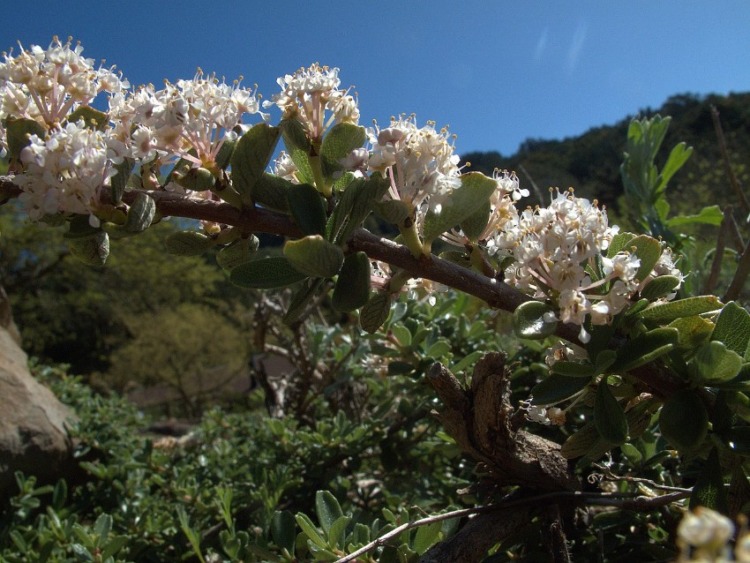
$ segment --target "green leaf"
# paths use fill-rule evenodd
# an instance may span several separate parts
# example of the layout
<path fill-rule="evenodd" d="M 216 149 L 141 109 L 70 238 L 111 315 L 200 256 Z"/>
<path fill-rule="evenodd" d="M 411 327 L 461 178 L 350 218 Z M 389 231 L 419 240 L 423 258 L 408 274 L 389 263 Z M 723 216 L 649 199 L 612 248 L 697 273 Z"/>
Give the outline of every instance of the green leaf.
<path fill-rule="evenodd" d="M 30 144 L 30 136 L 36 135 L 43 140 L 46 134 L 46 129 L 37 120 L 22 118 L 14 118 L 8 117 L 5 122 L 6 134 L 6 140 L 8 148 L 8 156 L 12 159 L 20 159 L 20 154 L 23 149 Z"/>
<path fill-rule="evenodd" d="M 704 506 L 727 515 L 729 505 L 724 485 L 721 464 L 719 458 L 718 450 L 713 448 L 707 459 L 702 472 L 693 488 L 693 492 L 690 498 L 689 506 L 692 510 L 698 506 Z"/>
<path fill-rule="evenodd" d="M 431 547 L 441 539 L 442 522 L 434 522 L 430 524 L 418 527 L 411 545 L 412 548 L 417 554 L 422 555 Z"/>
<path fill-rule="evenodd" d="M 76 123 L 81 120 L 83 121 L 86 127 L 102 131 L 106 128 L 109 122 L 109 119 L 107 114 L 91 107 L 81 105 L 66 118 L 66 123 Z"/>
<path fill-rule="evenodd" d="M 401 323 L 394 323 L 391 327 L 391 331 L 401 347 L 410 347 L 412 340 L 412 336 L 411 332 L 406 326 Z"/>
<path fill-rule="evenodd" d="M 553 373 L 567 377 L 584 378 L 591 378 L 597 371 L 593 364 L 586 362 L 586 363 L 571 361 L 556 361 L 549 370 Z"/>
<path fill-rule="evenodd" d="M 93 530 L 97 535 L 96 547 L 101 548 L 107 540 L 112 528 L 112 517 L 108 514 L 101 514 L 94 523 Z"/>
<path fill-rule="evenodd" d="M 533 399 L 533 404 L 543 406 L 552 405 L 569 398 L 576 394 L 587 386 L 589 382 L 588 378 L 578 377 L 568 377 L 557 374 L 551 374 L 531 389 L 530 394 Z"/>
<path fill-rule="evenodd" d="M 666 221 L 666 226 L 671 229 L 672 228 L 696 224 L 704 224 L 708 225 L 719 226 L 723 219 L 723 213 L 720 207 L 716 205 L 705 207 L 696 215 L 683 215 L 677 216 Z"/>
<path fill-rule="evenodd" d="M 176 183 L 186 189 L 193 191 L 206 191 L 215 187 L 217 179 L 210 170 L 203 167 L 189 167 L 183 174 L 175 173 L 173 177 Z"/>
<path fill-rule="evenodd" d="M 697 371 L 697 375 L 701 384 L 710 385 L 716 383 L 727 382 L 736 376 L 739 372 L 742 366 L 742 358 L 736 352 L 729 350 L 723 342 L 714 340 L 705 344 L 698 350 L 693 359 L 693 362 Z"/>
<path fill-rule="evenodd" d="M 343 169 L 339 161 L 346 157 L 354 150 L 363 147 L 366 140 L 366 132 L 364 127 L 348 123 L 338 123 L 331 128 L 326 134 L 322 142 L 321 153 L 323 172 L 326 178 L 331 179 L 334 173 Z"/>
<path fill-rule="evenodd" d="M 394 225 L 403 226 L 405 222 L 413 217 L 414 209 L 408 204 L 400 200 L 387 200 L 385 201 L 373 202 L 373 211 L 382 219 Z"/>
<path fill-rule="evenodd" d="M 259 240 L 254 234 L 234 241 L 230 244 L 220 250 L 216 255 L 216 259 L 219 266 L 225 271 L 230 272 L 235 268 L 240 265 L 250 261 L 253 257 L 259 246 Z"/>
<path fill-rule="evenodd" d="M 589 422 L 582 427 L 567 439 L 561 447 L 560 453 L 567 460 L 578 458 L 586 454 L 602 443 L 603 441 L 596 427 L 593 422 Z"/>
<path fill-rule="evenodd" d="M 362 329 L 371 334 L 377 331 L 387 319 L 390 311 L 391 303 L 391 296 L 386 292 L 377 292 L 372 294 L 368 301 L 362 309 L 360 313 L 359 323 Z"/>
<path fill-rule="evenodd" d="M 328 543 L 330 547 L 342 548 L 345 538 L 345 531 L 352 518 L 348 516 L 341 516 L 335 520 L 328 531 Z"/>
<path fill-rule="evenodd" d="M 627 342 L 617 350 L 617 360 L 610 366 L 610 371 L 614 373 L 625 372 L 651 362 L 659 357 L 668 353 L 673 349 L 678 340 L 679 334 L 676 328 L 669 327 L 655 329 L 640 335 L 634 339 Z"/>
<path fill-rule="evenodd" d="M 673 446 L 681 451 L 691 451 L 697 448 L 703 443 L 708 431 L 708 414 L 702 400 L 693 389 L 684 389 L 673 394 L 664 404 L 659 415 L 659 424 L 662 436 Z"/>
<path fill-rule="evenodd" d="M 215 245 L 215 241 L 204 234 L 196 231 L 180 231 L 167 236 L 164 242 L 167 250 L 169 253 L 180 256 L 195 256 L 200 255 Z"/>
<path fill-rule="evenodd" d="M 700 314 L 715 311 L 721 308 L 721 302 L 717 296 L 710 295 L 682 299 L 666 303 L 657 303 L 650 306 L 639 313 L 639 317 L 646 321 L 659 324 L 668 323 L 676 319 Z"/>
<path fill-rule="evenodd" d="M 287 241 L 284 246 L 283 252 L 291 265 L 300 272 L 308 276 L 326 278 L 332 277 L 337 274 L 343 265 L 344 255 L 341 248 L 329 242 L 319 235 L 311 235 L 301 239 Z"/>
<path fill-rule="evenodd" d="M 622 406 L 615 398 L 604 379 L 598 385 L 594 407 L 594 423 L 601 437 L 609 443 L 613 445 L 618 445 L 622 444 L 627 440 L 628 434 L 628 423 Z"/>
<path fill-rule="evenodd" d="M 687 147 L 686 143 L 682 142 L 673 148 L 659 176 L 658 184 L 656 185 L 655 192 L 660 193 L 665 190 L 668 182 L 672 177 L 685 163 L 691 155 L 693 151 L 692 147 Z"/>
<path fill-rule="evenodd" d="M 255 200 L 254 188 L 257 182 L 261 178 L 273 155 L 279 136 L 279 129 L 264 123 L 259 123 L 246 132 L 239 140 L 231 157 L 232 183 L 234 188 L 239 194 L 244 205 L 251 206 Z"/>
<path fill-rule="evenodd" d="M 518 306 L 513 314 L 513 325 L 516 335 L 522 338 L 535 339 L 543 339 L 553 334 L 557 328 L 558 320 L 546 320 L 545 315 L 553 312 L 553 308 L 548 304 L 538 301 L 527 301 Z"/>
<path fill-rule="evenodd" d="M 714 329 L 714 323 L 695 314 L 694 316 L 684 317 L 672 321 L 669 326 L 678 330 L 678 340 L 677 347 L 683 350 L 696 350 L 707 341 Z"/>
<path fill-rule="evenodd" d="M 102 231 L 96 231 L 95 233 L 81 237 L 66 237 L 67 241 L 67 245 L 72 255 L 85 264 L 91 266 L 102 266 L 106 261 L 108 257 L 110 248 L 109 243 L 109 238 L 106 232 Z"/>
<path fill-rule="evenodd" d="M 322 278 L 308 278 L 295 293 L 287 310 L 282 319 L 285 324 L 290 326 L 303 318 L 309 311 L 309 306 L 315 299 L 324 281 Z"/>
<path fill-rule="evenodd" d="M 733 302 L 729 302 L 722 309 L 716 321 L 716 325 L 712 334 L 711 339 L 715 341 L 719 341 L 725 344 L 728 349 L 735 352 L 743 357 L 750 343 L 750 314 L 742 307 Z"/>
<path fill-rule="evenodd" d="M 286 195 L 288 190 L 297 185 L 287 180 L 264 172 L 253 187 L 253 198 L 256 204 L 283 212 L 289 212 L 289 207 L 288 200 Z"/>
<path fill-rule="evenodd" d="M 617 253 L 623 250 L 628 250 L 630 241 L 634 239 L 635 235 L 632 233 L 627 232 L 623 232 L 615 235 L 609 245 L 607 252 L 607 257 L 610 258 L 614 257 Z"/>
<path fill-rule="evenodd" d="M 337 244 L 343 243 L 356 228 L 360 227 L 372 210 L 375 202 L 379 201 L 387 190 L 389 185 L 388 181 L 379 174 L 374 174 L 367 179 L 358 178 L 352 181 L 343 192 L 329 219 L 326 230 L 327 238 Z"/>
<path fill-rule="evenodd" d="M 320 490 L 316 492 L 315 500 L 316 512 L 320 525 L 327 534 L 335 521 L 343 515 L 341 508 L 337 500 L 329 491 Z"/>
<path fill-rule="evenodd" d="M 135 163 L 135 160 L 131 158 L 124 158 L 120 164 L 117 164 L 113 166 L 117 172 L 110 180 L 111 197 L 114 204 L 120 203 Z"/>
<path fill-rule="evenodd" d="M 662 253 L 661 243 L 657 240 L 646 235 L 640 235 L 629 241 L 626 250 L 630 250 L 640 259 L 641 264 L 635 277 L 639 280 L 644 280 L 650 274 L 660 257 Z"/>
<path fill-rule="evenodd" d="M 251 261 L 243 264 L 232 270 L 229 278 L 232 283 L 241 287 L 259 289 L 269 289 L 283 287 L 299 282 L 307 277 L 292 266 L 285 257 L 272 257 Z"/>
<path fill-rule="evenodd" d="M 424 221 L 423 234 L 426 241 L 432 241 L 445 232 L 461 223 L 483 208 L 497 188 L 496 181 L 478 172 L 460 175 L 461 186 L 453 191 L 442 203 L 439 212 L 431 210 L 426 213 Z"/>
<path fill-rule="evenodd" d="M 472 241 L 476 242 L 482 234 L 487 226 L 489 220 L 491 209 L 491 205 L 489 200 L 484 202 L 481 208 L 468 217 L 460 223 L 460 227 L 465 236 Z"/>
<path fill-rule="evenodd" d="M 297 513 L 295 516 L 295 520 L 305 534 L 314 545 L 322 549 L 327 548 L 327 543 L 317 530 L 310 518 L 303 513 Z"/>
<path fill-rule="evenodd" d="M 294 554 L 296 531 L 295 519 L 292 513 L 287 510 L 282 511 L 275 511 L 272 518 L 270 529 L 273 542 L 279 547 L 287 550 L 290 554 Z"/>
<path fill-rule="evenodd" d="M 156 213 L 156 205 L 154 200 L 148 195 L 140 191 L 136 196 L 134 202 L 130 205 L 124 227 L 126 231 L 133 233 L 139 233 L 147 229 L 151 224 Z"/>
<path fill-rule="evenodd" d="M 671 293 L 677 289 L 681 282 L 680 277 L 669 275 L 663 275 L 652 279 L 644 288 L 640 293 L 641 297 L 650 301 L 654 301 Z"/>
<path fill-rule="evenodd" d="M 298 170 L 297 176 L 301 183 L 315 184 L 314 177 L 309 158 L 312 153 L 312 147 L 306 133 L 303 125 L 296 119 L 284 119 L 280 124 L 281 133 L 288 153 Z"/>
<path fill-rule="evenodd" d="M 305 235 L 324 235 L 326 226 L 326 212 L 323 200 L 318 191 L 311 184 L 303 184 L 299 185 L 295 185 L 285 191 L 290 210 L 295 221 Z"/>
<path fill-rule="evenodd" d="M 347 312 L 360 308 L 366 304 L 369 297 L 371 268 L 368 256 L 363 252 L 357 252 L 349 255 L 345 258 L 332 295 L 332 306 L 335 310 Z"/>

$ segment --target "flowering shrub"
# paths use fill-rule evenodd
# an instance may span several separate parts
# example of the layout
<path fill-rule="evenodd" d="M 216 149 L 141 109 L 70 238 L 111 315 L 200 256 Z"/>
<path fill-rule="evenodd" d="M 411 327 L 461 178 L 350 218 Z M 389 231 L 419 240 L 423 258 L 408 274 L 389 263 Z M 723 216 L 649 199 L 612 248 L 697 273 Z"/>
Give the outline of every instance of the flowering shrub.
<path fill-rule="evenodd" d="M 291 287 L 294 291 L 283 318 L 290 326 L 304 321 L 316 304 L 329 295 L 332 309 L 355 317 L 368 334 L 387 326 L 389 339 L 378 354 L 413 355 L 427 334 L 420 327 L 393 321 L 403 290 L 437 308 L 444 287 L 467 293 L 513 315 L 514 332 L 525 344 L 525 372 L 517 372 L 497 353 L 446 366 L 436 362 L 444 349 L 430 347 L 416 367 L 444 404 L 439 414 L 446 431 L 465 454 L 479 462 L 482 513 L 457 536 L 425 552 L 438 538 L 438 531 L 416 551 L 428 561 L 449 558 L 458 543 L 472 543 L 476 558 L 501 548 L 528 521 L 556 528 L 557 553 L 568 553 L 562 515 L 540 500 L 548 493 L 559 503 L 676 510 L 688 496 L 691 504 L 736 513 L 750 497 L 743 466 L 749 443 L 750 313 L 733 301 L 749 270 L 739 268 L 723 301 L 713 295 L 685 296 L 678 257 L 657 236 L 659 227 L 677 228 L 716 220 L 710 211 L 669 223 L 665 185 L 690 155 L 683 145 L 675 148 L 660 172 L 653 162 L 669 120 L 633 121 L 622 175 L 629 193 L 647 197 L 658 212 L 649 219 L 651 233 L 636 235 L 609 225 L 605 209 L 568 191 L 551 191 L 550 205 L 522 208 L 519 200 L 528 195 L 512 172 L 498 171 L 491 176 L 461 169 L 451 136 L 431 122 L 419 127 L 415 116 L 393 118 L 388 127 L 361 128 L 356 98 L 340 86 L 339 71 L 315 64 L 279 79 L 281 91 L 262 106 L 283 112 L 277 126 L 261 111 L 257 92 L 198 73 L 194 79 L 134 89 L 110 69 L 94 70 L 79 48 L 55 39 L 47 50 L 37 47 L 6 55 L 0 70 L 0 141 L 10 157 L 12 175 L 2 180 L 2 198 L 18 197 L 31 219 L 67 225 L 70 250 L 88 264 L 104 264 L 111 239 L 136 235 L 166 216 L 199 219 L 202 228 L 170 234 L 165 245 L 174 254 L 196 255 L 215 250 L 218 262 L 237 286 L 262 290 Z M 319 526 L 301 512 L 296 518 L 315 557 L 350 560 L 382 546 L 378 541 L 346 543 L 343 531 L 350 525 L 337 503 L 320 493 Z M 258 253 L 258 232 L 286 237 L 281 256 Z M 362 227 L 372 213 L 400 234 L 393 241 Z M 690 461 L 695 482 L 668 469 L 668 455 Z M 527 515 L 497 529 L 497 513 L 514 506 Z M 583 493 L 581 476 L 601 484 L 596 494 Z M 450 373 L 474 365 L 466 386 Z M 91 106 L 99 92 L 107 93 L 106 112 Z M 738 500 L 731 508 L 724 488 L 725 476 Z M 286 147 L 268 172 L 280 138 Z M 200 557 L 186 519 L 180 523 Z M 510 383 L 526 380 L 523 398 Z M 594 472 L 591 464 L 606 455 L 609 461 Z M 651 476 L 616 475 L 615 469 Z"/>

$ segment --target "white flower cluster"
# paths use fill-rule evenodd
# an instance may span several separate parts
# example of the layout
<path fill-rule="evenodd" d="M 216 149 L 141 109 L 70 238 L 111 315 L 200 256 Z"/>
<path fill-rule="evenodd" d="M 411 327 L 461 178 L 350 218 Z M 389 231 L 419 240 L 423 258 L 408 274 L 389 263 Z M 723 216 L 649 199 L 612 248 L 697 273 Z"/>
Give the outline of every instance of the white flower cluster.
<path fill-rule="evenodd" d="M 260 101 L 253 90 L 240 87 L 239 81 L 229 85 L 199 71 L 193 80 L 181 80 L 158 91 L 149 85 L 132 92 L 129 84 L 111 69 L 94 69 L 92 60 L 82 57 L 82 47 L 55 38 L 47 50 L 35 45 L 15 56 L 4 54 L 4 61 L 0 66 L 0 149 L 6 148 L 9 123 L 22 119 L 35 121 L 44 133 L 30 136 L 30 144 L 20 154 L 22 169 L 13 180 L 24 191 L 20 198 L 31 218 L 39 219 L 48 214 L 65 213 L 92 214 L 92 225 L 98 202 L 98 189 L 108 184 L 115 171 L 114 166 L 127 157 L 158 173 L 159 164 L 182 157 L 194 167 L 204 167 L 217 176 L 216 158 L 225 142 L 235 138 L 245 114 L 260 113 Z M 100 91 L 109 93 L 105 123 L 90 124 L 80 120 L 68 121 L 72 112 L 79 108 L 89 106 Z"/>
<path fill-rule="evenodd" d="M 340 89 L 339 69 L 326 67 L 316 63 L 307 68 L 300 68 L 292 75 L 286 75 L 276 81 L 283 91 L 273 96 L 270 101 L 263 102 L 264 108 L 275 104 L 282 110 L 284 119 L 296 118 L 304 125 L 308 137 L 313 143 L 320 142 L 326 129 L 336 123 L 348 123 L 357 124 L 360 116 L 356 100 L 348 92 Z M 326 110 L 333 114 L 326 120 Z"/>
<path fill-rule="evenodd" d="M 602 255 L 619 229 L 608 225 L 606 213 L 594 202 L 575 197 L 572 191 L 557 193 L 549 207 L 528 208 L 517 215 L 508 207 L 508 217 L 504 224 L 487 242 L 488 252 L 500 256 L 512 256 L 515 262 L 504 271 L 505 281 L 537 298 L 549 299 L 558 305 L 559 314 L 555 317 L 563 322 L 581 326 L 580 340 L 585 343 L 591 338 L 583 326 L 588 317 L 593 325 L 608 324 L 614 316 L 627 306 L 631 297 L 648 280 L 639 280 L 635 277 L 640 266 L 640 259 L 628 251 L 620 251 L 612 259 Z M 652 272 L 651 276 L 676 271 L 667 251 L 660 260 L 659 271 Z M 598 262 L 604 275 L 601 279 L 592 279 L 592 273 L 598 269 Z M 603 292 L 604 284 L 609 284 L 608 291 Z"/>
<path fill-rule="evenodd" d="M 4 62 L 0 64 L 0 115 L 4 118 L 8 116 L 38 120 L 46 128 L 58 126 L 71 111 L 82 105 L 89 105 L 100 92 L 119 93 L 128 88 L 129 83 L 116 74 L 113 68 L 94 68 L 92 59 L 84 58 L 81 54 L 83 50 L 80 44 L 73 46 L 70 39 L 64 44 L 56 36 L 46 50 L 34 45 L 28 50 L 20 47 L 21 52 L 15 57 L 12 53 L 3 53 Z"/>
<path fill-rule="evenodd" d="M 215 167 L 216 158 L 224 142 L 238 137 L 235 129 L 240 125 L 245 114 L 259 114 L 260 105 L 256 93 L 252 90 L 240 87 L 239 80 L 230 86 L 212 75 L 207 77 L 199 70 L 193 80 L 179 80 L 175 85 L 165 81 L 165 87 L 158 91 L 151 85 L 141 87 L 132 96 L 119 98 L 116 104 L 112 104 L 111 112 L 121 124 L 132 124 L 132 153 L 134 157 L 145 160 L 151 160 L 157 157 L 168 157 L 177 156 L 210 170 Z"/>
<path fill-rule="evenodd" d="M 29 145 L 21 152 L 21 159 L 26 171 L 13 179 L 24 190 L 19 198 L 33 221 L 61 212 L 70 213 L 89 214 L 96 204 L 98 190 L 115 174 L 113 164 L 123 161 L 112 149 L 113 139 L 100 131 L 86 127 L 82 121 L 51 129 L 45 140 L 32 134 Z M 91 215 L 91 224 L 97 224 L 96 219 Z"/>
<path fill-rule="evenodd" d="M 735 525 L 730 519 L 715 511 L 699 505 L 695 510 L 686 512 L 677 528 L 677 542 L 681 552 L 678 562 L 723 561 L 729 561 L 750 562 L 750 533 L 743 527 L 736 542 L 733 560 L 731 556 L 732 550 L 730 544 L 735 532 Z"/>
<path fill-rule="evenodd" d="M 389 128 L 381 129 L 377 127 L 368 129 L 368 135 L 373 149 L 369 159 L 369 169 L 387 175 L 391 183 L 389 194 L 392 199 L 404 201 L 416 209 L 427 203 L 432 209 L 438 209 L 442 199 L 460 185 L 459 155 L 454 154 L 454 147 L 449 138 L 447 129 L 436 131 L 432 122 L 420 128 L 416 124 L 415 116 L 392 118 Z"/>

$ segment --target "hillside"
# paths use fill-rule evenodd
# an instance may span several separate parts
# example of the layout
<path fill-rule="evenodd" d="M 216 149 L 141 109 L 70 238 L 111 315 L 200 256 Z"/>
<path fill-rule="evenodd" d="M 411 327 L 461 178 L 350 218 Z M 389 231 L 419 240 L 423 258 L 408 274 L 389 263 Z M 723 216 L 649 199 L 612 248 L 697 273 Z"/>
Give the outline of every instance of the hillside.
<path fill-rule="evenodd" d="M 576 194 L 605 203 L 616 216 L 621 211 L 618 202 L 623 190 L 619 170 L 625 145 L 628 124 L 633 117 L 649 117 L 655 114 L 672 117 L 672 122 L 662 148 L 663 159 L 677 142 L 685 141 L 695 152 L 684 167 L 670 183 L 670 201 L 675 212 L 693 210 L 709 204 L 723 205 L 733 203 L 734 199 L 724 175 L 710 110 L 712 105 L 718 109 L 734 170 L 744 186 L 750 185 L 750 173 L 746 164 L 750 155 L 750 93 L 738 93 L 725 96 L 711 95 L 703 97 L 687 94 L 670 97 L 659 109 L 647 108 L 612 125 L 594 128 L 579 136 L 560 140 L 527 139 L 514 155 L 506 157 L 496 152 L 474 152 L 463 155 L 463 162 L 471 162 L 470 169 L 491 173 L 494 168 L 516 170 L 523 186 L 534 194 L 531 177 L 544 198 L 548 187 L 555 186 L 562 188 L 575 187 Z"/>

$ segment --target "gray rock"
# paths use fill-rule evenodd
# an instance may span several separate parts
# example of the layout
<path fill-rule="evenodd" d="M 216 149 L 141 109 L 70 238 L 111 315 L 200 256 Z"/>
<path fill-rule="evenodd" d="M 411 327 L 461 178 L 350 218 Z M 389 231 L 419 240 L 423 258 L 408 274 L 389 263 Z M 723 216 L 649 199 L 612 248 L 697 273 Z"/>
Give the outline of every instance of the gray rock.
<path fill-rule="evenodd" d="M 17 332 L 9 315 L 0 315 L 0 498 L 16 493 L 14 473 L 20 470 L 29 475 L 33 474 L 43 481 L 53 480 L 62 473 L 72 454 L 72 443 L 66 426 L 76 418 L 72 411 L 59 401 L 52 392 L 37 381 L 31 374 L 27 366 L 27 356 L 18 343 Z M 0 313 L 3 309 L 4 294 L 0 291 Z"/>

